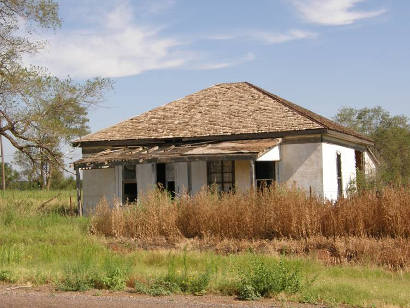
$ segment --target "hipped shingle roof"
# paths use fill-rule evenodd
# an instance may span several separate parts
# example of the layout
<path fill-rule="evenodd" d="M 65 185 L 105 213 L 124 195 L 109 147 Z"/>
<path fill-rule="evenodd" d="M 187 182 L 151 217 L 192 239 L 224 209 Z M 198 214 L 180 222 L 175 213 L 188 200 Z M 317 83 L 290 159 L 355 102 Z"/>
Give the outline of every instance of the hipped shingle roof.
<path fill-rule="evenodd" d="M 328 129 L 354 136 L 367 140 L 371 140 L 330 120 L 268 92 L 247 82 L 239 82 L 237 83 L 225 83 L 216 85 L 154 109 L 105 129 L 78 139 L 74 143 L 102 141 L 139 140 L 180 138 L 187 138 L 249 134 L 285 132 L 321 129 Z"/>

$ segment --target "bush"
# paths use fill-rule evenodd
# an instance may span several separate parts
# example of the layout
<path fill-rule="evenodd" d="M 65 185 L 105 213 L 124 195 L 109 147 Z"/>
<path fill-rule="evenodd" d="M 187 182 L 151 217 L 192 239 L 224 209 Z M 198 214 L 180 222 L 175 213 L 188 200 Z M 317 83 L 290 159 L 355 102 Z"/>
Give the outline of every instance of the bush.
<path fill-rule="evenodd" d="M 0 273 L 0 281 L 11 283 L 14 283 L 16 280 L 13 276 L 12 272 L 7 270 L 1 270 Z"/>
<path fill-rule="evenodd" d="M 301 288 L 301 276 L 299 270 L 291 264 L 286 262 L 282 259 L 278 262 L 270 265 L 266 264 L 261 258 L 255 256 L 252 261 L 250 267 L 245 270 L 242 269 L 240 273 L 241 279 L 238 286 L 237 295 L 239 299 L 250 300 L 260 297 L 270 297 L 281 292 L 292 294 L 298 292 Z"/>
<path fill-rule="evenodd" d="M 176 271 L 175 259 L 172 257 L 168 265 L 168 271 L 166 275 L 157 279 L 152 284 L 145 285 L 137 281 L 135 284 L 135 292 L 155 296 L 159 296 L 168 295 L 176 293 L 188 293 L 196 295 L 201 295 L 205 294 L 210 281 L 211 274 L 210 265 L 204 272 L 200 272 L 195 274 L 189 273 L 186 256 L 186 250 L 183 256 L 183 269 L 181 273 Z"/>
<path fill-rule="evenodd" d="M 126 276 L 124 271 L 119 268 L 113 268 L 115 269 L 110 269 L 106 274 L 106 276 L 102 277 L 101 281 L 103 286 L 103 288 L 111 290 L 122 290 L 125 288 L 126 284 Z"/>

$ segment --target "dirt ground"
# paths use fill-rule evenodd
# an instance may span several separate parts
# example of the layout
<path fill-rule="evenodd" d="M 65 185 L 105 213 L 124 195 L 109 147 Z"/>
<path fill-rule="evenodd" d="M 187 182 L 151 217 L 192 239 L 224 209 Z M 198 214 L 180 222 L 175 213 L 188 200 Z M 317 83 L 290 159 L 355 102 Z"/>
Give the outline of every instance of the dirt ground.
<path fill-rule="evenodd" d="M 43 307 L 87 307 L 94 308 L 122 307 L 126 308 L 131 307 L 142 307 L 153 308 L 168 307 L 172 308 L 181 307 L 195 308 L 224 307 L 283 307 L 318 308 L 319 306 L 308 305 L 293 303 L 283 303 L 265 299 L 258 301 L 251 301 L 247 302 L 235 300 L 233 297 L 212 295 L 198 296 L 191 296 L 177 295 L 161 297 L 153 297 L 125 292 L 113 292 L 97 290 L 92 290 L 85 292 L 57 292 L 53 288 L 47 287 L 7 286 L 3 285 L 0 288 L 0 307 L 28 307 L 32 308 Z"/>

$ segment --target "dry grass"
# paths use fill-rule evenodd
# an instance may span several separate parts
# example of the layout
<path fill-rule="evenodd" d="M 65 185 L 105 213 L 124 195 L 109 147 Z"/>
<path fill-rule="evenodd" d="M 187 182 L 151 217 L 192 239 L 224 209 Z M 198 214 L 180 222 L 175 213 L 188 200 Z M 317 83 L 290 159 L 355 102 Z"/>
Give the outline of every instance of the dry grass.
<path fill-rule="evenodd" d="M 202 242 L 196 246 L 209 246 L 218 251 L 234 252 L 243 250 L 241 244 L 251 249 L 257 243 L 269 250 L 283 253 L 314 254 L 327 262 L 338 263 L 346 261 L 371 262 L 395 268 L 406 268 L 410 261 L 409 241 L 410 229 L 410 190 L 403 188 L 386 188 L 382 191 L 369 191 L 346 198 L 334 204 L 315 198 L 310 198 L 304 193 L 295 189 L 276 188 L 257 193 L 217 195 L 205 190 L 192 197 L 185 196 L 172 201 L 165 192 L 154 192 L 142 198 L 139 203 L 111 209 L 104 199 L 100 202 L 91 221 L 92 231 L 102 235 L 137 239 L 143 242 L 154 242 L 164 238 L 164 243 L 174 243 L 193 238 Z"/>

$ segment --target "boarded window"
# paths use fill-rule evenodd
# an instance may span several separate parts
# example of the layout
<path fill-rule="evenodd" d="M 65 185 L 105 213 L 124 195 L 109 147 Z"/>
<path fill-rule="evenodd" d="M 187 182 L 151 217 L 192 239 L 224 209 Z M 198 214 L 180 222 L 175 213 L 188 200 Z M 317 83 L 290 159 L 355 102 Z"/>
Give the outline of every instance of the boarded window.
<path fill-rule="evenodd" d="M 337 184 L 338 196 L 339 198 L 343 196 L 343 188 L 342 173 L 342 169 L 341 154 L 339 153 L 337 153 L 336 158 L 337 177 Z"/>
<path fill-rule="evenodd" d="M 258 190 L 259 189 L 263 188 L 261 187 L 266 187 L 270 186 L 274 183 L 275 179 L 275 162 L 271 161 L 256 161 L 255 164 L 255 178 Z"/>
<path fill-rule="evenodd" d="M 209 186 L 216 185 L 219 192 L 228 192 L 232 190 L 234 186 L 234 161 L 227 160 L 225 161 L 210 161 L 207 163 L 208 183 Z"/>

